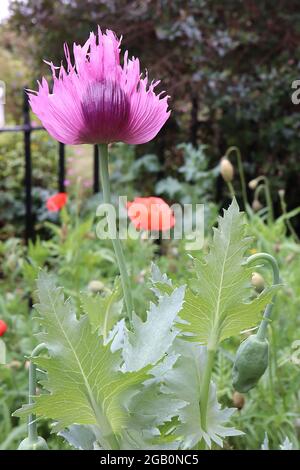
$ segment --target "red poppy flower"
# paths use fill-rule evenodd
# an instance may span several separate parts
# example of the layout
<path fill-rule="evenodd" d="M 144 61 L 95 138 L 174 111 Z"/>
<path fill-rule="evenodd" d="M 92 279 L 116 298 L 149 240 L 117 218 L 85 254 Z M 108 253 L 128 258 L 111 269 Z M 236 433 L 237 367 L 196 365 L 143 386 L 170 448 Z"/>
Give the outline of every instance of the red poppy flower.
<path fill-rule="evenodd" d="M 164 231 L 172 228 L 175 224 L 175 218 L 172 210 L 169 206 L 163 199 L 156 197 L 136 197 L 133 202 L 128 202 L 127 205 L 128 215 L 134 226 L 138 229 L 153 231 Z"/>
<path fill-rule="evenodd" d="M 46 206 L 48 210 L 52 212 L 56 212 L 60 210 L 66 204 L 67 200 L 68 197 L 66 193 L 57 193 L 47 199 L 47 201 Z"/>
<path fill-rule="evenodd" d="M 8 328 L 6 323 L 2 320 L 0 318 L 0 337 L 4 335 L 4 334 L 7 330 L 7 328 Z"/>

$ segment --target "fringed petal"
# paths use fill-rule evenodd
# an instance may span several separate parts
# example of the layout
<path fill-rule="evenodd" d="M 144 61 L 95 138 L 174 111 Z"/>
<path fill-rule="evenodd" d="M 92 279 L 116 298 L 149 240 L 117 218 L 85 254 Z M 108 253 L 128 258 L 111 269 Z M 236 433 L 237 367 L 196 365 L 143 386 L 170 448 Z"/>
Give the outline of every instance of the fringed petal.
<path fill-rule="evenodd" d="M 64 48 L 67 68 L 54 66 L 52 62 L 46 62 L 51 68 L 53 79 L 53 89 L 51 94 L 47 82 L 44 78 L 36 93 L 29 90 L 31 107 L 50 134 L 59 141 L 68 144 L 95 143 L 103 143 L 119 141 L 135 144 L 143 143 L 152 139 L 159 131 L 170 115 L 168 109 L 167 96 L 163 97 L 154 93 L 154 89 L 158 82 L 147 85 L 147 78 L 141 79 L 139 59 L 133 58 L 128 60 L 128 51 L 125 52 L 123 68 L 120 64 L 120 47 L 121 39 L 118 39 L 113 31 L 107 30 L 104 34 L 98 27 L 98 34 L 91 33 L 86 43 L 82 46 L 74 44 L 73 51 L 75 64 L 72 64 L 69 48 L 65 43 Z"/>
<path fill-rule="evenodd" d="M 126 134 L 124 137 L 124 142 L 131 144 L 141 144 L 152 140 L 157 134 L 170 116 L 170 111 L 168 111 L 168 96 L 161 98 L 161 95 L 156 95 L 153 90 L 157 83 L 151 85 L 147 91 L 147 78 L 140 80 L 139 88 L 132 94 L 130 101 L 131 105 L 129 121 Z"/>

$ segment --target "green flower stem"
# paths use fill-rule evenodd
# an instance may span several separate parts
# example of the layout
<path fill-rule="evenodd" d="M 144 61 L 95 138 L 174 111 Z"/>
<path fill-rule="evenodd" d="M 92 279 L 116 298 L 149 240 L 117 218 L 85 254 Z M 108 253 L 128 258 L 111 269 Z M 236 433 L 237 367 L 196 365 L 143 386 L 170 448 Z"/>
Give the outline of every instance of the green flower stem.
<path fill-rule="evenodd" d="M 272 225 L 274 218 L 273 206 L 271 194 L 269 181 L 268 178 L 265 178 L 265 189 L 266 199 L 268 207 L 268 221 L 269 225 Z"/>
<path fill-rule="evenodd" d="M 34 397 L 36 394 L 36 388 L 37 384 L 36 377 L 36 367 L 32 360 L 30 360 L 29 369 L 29 391 L 28 400 L 29 404 L 34 404 Z M 29 440 L 33 443 L 37 442 L 38 438 L 37 428 L 36 421 L 36 417 L 34 414 L 30 414 L 28 418 L 28 436 Z M 31 357 L 38 355 L 41 350 L 45 349 L 46 345 L 42 343 L 35 348 L 32 352 Z"/>
<path fill-rule="evenodd" d="M 120 273 L 125 303 L 128 317 L 131 322 L 132 318 L 132 313 L 134 309 L 132 300 L 130 283 L 128 275 L 124 256 L 120 240 L 118 237 L 118 233 L 116 230 L 116 238 L 112 238 L 112 242 Z M 101 181 L 103 192 L 103 199 L 105 204 L 111 204 L 111 195 L 109 178 L 108 159 L 108 144 L 99 144 L 100 164 L 100 171 Z M 111 214 L 108 210 L 107 215 L 107 221 L 110 234 L 115 232 L 115 220 L 111 216 Z"/>
<path fill-rule="evenodd" d="M 227 181 L 227 185 L 232 199 L 236 198 L 235 197 L 235 193 L 232 183 L 229 181 Z"/>
<path fill-rule="evenodd" d="M 263 189 L 265 192 L 265 189 L 264 184 L 261 184 L 259 185 L 255 188 L 254 195 L 254 199 L 260 200 L 259 199 L 260 195 Z"/>
<path fill-rule="evenodd" d="M 281 283 L 278 264 L 276 260 L 272 255 L 265 253 L 258 253 L 253 255 L 248 258 L 246 264 L 249 265 L 254 262 L 261 261 L 267 262 L 271 266 L 273 273 L 273 285 L 277 285 Z M 272 313 L 273 303 L 275 299 L 275 295 L 272 300 L 272 303 L 268 304 L 266 308 L 260 325 L 257 334 L 257 338 L 263 340 L 266 336 L 267 329 L 270 319 Z"/>
<path fill-rule="evenodd" d="M 246 185 L 244 171 L 243 166 L 241 153 L 238 147 L 234 146 L 230 146 L 227 150 L 225 154 L 226 157 L 228 157 L 230 153 L 235 152 L 237 157 L 238 168 L 239 172 L 240 179 L 241 181 L 242 195 L 244 206 L 244 208 L 246 208 L 248 204 L 247 195 Z"/>
<path fill-rule="evenodd" d="M 287 218 L 286 217 L 285 222 L 293 238 L 296 243 L 299 243 L 300 240 L 289 218 Z M 279 190 L 279 195 L 280 199 L 281 207 L 283 215 L 286 215 L 287 213 L 287 209 L 285 200 L 284 195 L 285 194 L 280 191 Z"/>
<path fill-rule="evenodd" d="M 208 402 L 210 386 L 211 379 L 214 361 L 216 350 L 215 348 L 211 349 L 207 349 L 207 359 L 203 379 L 201 382 L 200 401 L 200 408 L 201 426 L 204 431 L 206 431 L 206 423 Z"/>
<path fill-rule="evenodd" d="M 257 194 L 261 191 L 258 189 L 262 187 L 260 186 L 263 186 L 265 192 L 265 196 L 268 209 L 268 224 L 271 225 L 274 221 L 274 215 L 273 204 L 271 194 L 269 179 L 265 176 L 263 175 L 256 178 L 256 180 L 257 184 L 262 181 L 265 183 L 262 185 L 257 187 L 256 190 L 258 191 Z M 256 196 L 256 191 L 255 194 Z"/>

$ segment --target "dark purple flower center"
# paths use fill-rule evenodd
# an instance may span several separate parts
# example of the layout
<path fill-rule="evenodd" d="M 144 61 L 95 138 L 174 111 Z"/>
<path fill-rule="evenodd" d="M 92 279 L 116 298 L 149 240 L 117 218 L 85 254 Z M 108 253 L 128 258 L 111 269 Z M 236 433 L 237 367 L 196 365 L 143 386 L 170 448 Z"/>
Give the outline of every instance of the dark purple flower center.
<path fill-rule="evenodd" d="M 85 129 L 82 130 L 82 138 L 88 142 L 93 143 L 107 143 L 119 140 L 123 129 L 127 127 L 130 109 L 130 104 L 124 91 L 116 82 L 110 81 L 96 81 L 89 84 L 82 98 L 81 107 L 85 125 Z"/>

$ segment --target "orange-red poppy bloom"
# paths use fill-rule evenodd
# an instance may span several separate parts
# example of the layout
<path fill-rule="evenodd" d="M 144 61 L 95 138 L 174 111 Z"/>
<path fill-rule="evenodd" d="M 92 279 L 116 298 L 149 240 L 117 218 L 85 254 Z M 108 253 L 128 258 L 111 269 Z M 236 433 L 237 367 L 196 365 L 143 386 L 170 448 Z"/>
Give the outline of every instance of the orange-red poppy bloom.
<path fill-rule="evenodd" d="M 7 328 L 8 328 L 6 323 L 2 320 L 0 318 L 0 337 L 4 335 L 4 334 L 7 330 Z"/>
<path fill-rule="evenodd" d="M 168 230 L 175 225 L 175 219 L 173 211 L 167 203 L 162 199 L 158 197 L 136 197 L 133 202 L 128 202 L 127 205 L 128 215 L 135 228 L 140 230 L 157 231 L 163 231 Z"/>
<path fill-rule="evenodd" d="M 57 193 L 47 199 L 46 206 L 48 210 L 52 212 L 56 212 L 60 210 L 66 204 L 67 200 L 68 197 L 66 193 Z"/>

